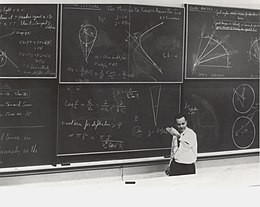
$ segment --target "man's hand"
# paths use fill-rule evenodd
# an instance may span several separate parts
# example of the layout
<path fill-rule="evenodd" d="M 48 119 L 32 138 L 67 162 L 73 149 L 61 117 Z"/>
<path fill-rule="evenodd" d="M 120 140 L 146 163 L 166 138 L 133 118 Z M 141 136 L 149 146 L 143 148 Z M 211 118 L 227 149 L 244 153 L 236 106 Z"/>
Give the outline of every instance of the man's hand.
<path fill-rule="evenodd" d="M 165 174 L 169 176 L 170 172 L 170 166 L 168 166 L 165 172 Z"/>
<path fill-rule="evenodd" d="M 174 128 L 172 127 L 168 127 L 167 126 L 166 131 L 172 135 L 173 136 L 175 136 L 180 137 L 180 136 L 179 132 Z"/>

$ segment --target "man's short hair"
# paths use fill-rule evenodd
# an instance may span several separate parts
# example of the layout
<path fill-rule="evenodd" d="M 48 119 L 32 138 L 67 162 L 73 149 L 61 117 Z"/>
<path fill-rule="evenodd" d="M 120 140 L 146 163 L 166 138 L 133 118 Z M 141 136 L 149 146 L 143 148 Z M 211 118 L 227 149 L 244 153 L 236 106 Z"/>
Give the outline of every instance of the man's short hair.
<path fill-rule="evenodd" d="M 178 119 L 182 118 L 183 116 L 187 122 L 187 117 L 185 113 L 181 112 L 182 113 L 178 113 L 175 117 L 175 121 Z"/>

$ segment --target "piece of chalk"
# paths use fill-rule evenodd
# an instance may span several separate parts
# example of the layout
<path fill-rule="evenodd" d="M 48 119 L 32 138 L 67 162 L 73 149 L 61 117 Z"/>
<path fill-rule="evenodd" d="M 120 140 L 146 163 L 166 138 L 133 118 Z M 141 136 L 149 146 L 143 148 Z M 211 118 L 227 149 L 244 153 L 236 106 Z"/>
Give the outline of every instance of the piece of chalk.
<path fill-rule="evenodd" d="M 135 184 L 137 182 L 133 181 L 125 181 L 125 184 Z"/>

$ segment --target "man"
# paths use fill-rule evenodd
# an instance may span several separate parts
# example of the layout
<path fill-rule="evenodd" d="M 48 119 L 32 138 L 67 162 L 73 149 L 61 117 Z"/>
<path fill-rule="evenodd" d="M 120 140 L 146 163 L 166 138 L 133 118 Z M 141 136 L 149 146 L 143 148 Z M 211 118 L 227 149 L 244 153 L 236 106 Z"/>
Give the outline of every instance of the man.
<path fill-rule="evenodd" d="M 172 140 L 171 155 L 169 165 L 166 171 L 166 174 L 170 176 L 190 174 L 195 174 L 196 172 L 195 163 L 197 159 L 197 136 L 195 132 L 187 126 L 187 122 L 186 118 L 184 114 L 178 114 L 175 118 L 175 125 L 176 129 L 172 127 L 167 127 L 166 129 L 172 136 Z"/>

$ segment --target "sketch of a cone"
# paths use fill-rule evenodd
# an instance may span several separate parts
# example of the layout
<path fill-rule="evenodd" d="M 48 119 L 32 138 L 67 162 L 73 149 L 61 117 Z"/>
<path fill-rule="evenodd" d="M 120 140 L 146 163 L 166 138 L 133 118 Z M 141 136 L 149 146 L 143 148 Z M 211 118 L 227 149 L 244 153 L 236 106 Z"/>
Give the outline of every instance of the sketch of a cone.
<path fill-rule="evenodd" d="M 81 27 L 79 31 L 79 39 L 81 48 L 85 61 L 88 62 L 88 58 L 91 52 L 96 40 L 97 36 L 97 31 L 95 26 L 88 24 L 86 24 Z"/>

